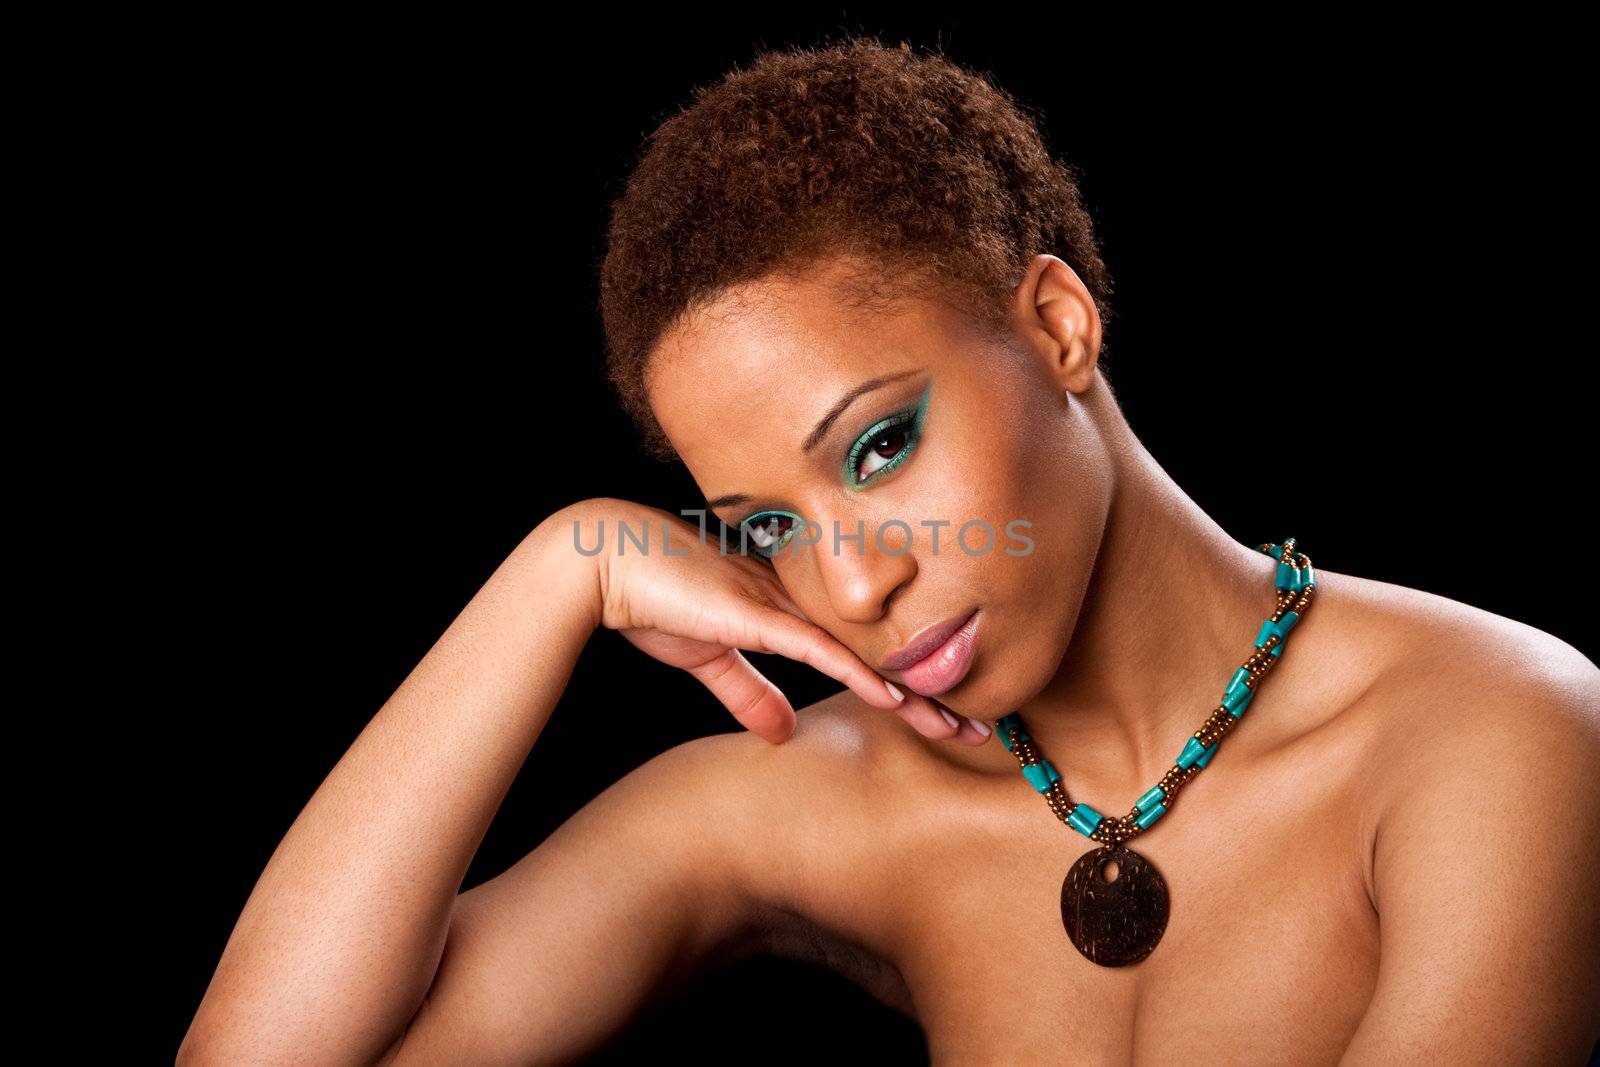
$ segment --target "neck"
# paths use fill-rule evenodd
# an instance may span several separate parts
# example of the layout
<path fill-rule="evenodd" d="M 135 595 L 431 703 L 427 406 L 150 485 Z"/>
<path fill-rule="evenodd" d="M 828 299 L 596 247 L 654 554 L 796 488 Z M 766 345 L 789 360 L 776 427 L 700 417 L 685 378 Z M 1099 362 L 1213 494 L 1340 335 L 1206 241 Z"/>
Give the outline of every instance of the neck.
<path fill-rule="evenodd" d="M 1275 560 L 1230 536 L 1178 487 L 1133 434 L 1106 388 L 1093 389 L 1098 424 L 1106 428 L 1115 471 L 1110 511 L 1078 620 L 1057 674 L 1045 689 L 1017 710 L 1042 755 L 1056 766 L 1074 794 L 1105 812 L 1119 814 L 1167 771 L 1191 734 L 1218 703 L 1230 677 L 1248 653 L 1261 621 L 1272 612 Z"/>

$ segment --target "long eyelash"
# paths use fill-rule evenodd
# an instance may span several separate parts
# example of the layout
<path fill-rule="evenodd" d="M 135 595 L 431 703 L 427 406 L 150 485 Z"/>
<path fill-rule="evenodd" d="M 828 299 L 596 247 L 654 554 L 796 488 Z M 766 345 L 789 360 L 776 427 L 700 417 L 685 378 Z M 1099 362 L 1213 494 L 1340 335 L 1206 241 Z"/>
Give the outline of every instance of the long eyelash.
<path fill-rule="evenodd" d="M 852 445 L 845 459 L 844 470 L 847 487 L 860 488 L 869 484 L 879 476 L 900 465 L 914 448 L 920 438 L 923 404 L 900 412 L 876 423 Z M 882 468 L 859 481 L 855 475 L 862 454 L 870 443 L 888 432 L 903 428 L 910 429 L 908 441 L 902 450 Z"/>

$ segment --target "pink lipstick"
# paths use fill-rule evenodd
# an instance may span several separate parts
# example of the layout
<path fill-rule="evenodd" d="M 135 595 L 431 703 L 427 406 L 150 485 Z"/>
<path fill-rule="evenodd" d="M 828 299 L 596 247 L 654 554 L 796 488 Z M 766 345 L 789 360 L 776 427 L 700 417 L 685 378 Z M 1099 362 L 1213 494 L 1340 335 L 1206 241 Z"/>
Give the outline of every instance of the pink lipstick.
<path fill-rule="evenodd" d="M 904 649 L 885 658 L 881 666 L 885 670 L 898 670 L 905 685 L 921 695 L 930 697 L 945 692 L 958 684 L 969 671 L 974 658 L 979 611 L 975 608 L 967 617 L 951 620 L 925 630 Z"/>

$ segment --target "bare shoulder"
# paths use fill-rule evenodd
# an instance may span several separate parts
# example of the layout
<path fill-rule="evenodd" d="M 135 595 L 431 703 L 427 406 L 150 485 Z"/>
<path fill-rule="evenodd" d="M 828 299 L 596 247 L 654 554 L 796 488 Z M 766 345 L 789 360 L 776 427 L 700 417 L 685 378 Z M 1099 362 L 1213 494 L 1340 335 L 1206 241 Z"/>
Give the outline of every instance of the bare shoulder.
<path fill-rule="evenodd" d="M 691 757 L 722 768 L 726 788 L 735 792 L 741 805 L 763 815 L 787 814 L 784 825 L 791 828 L 801 812 L 795 810 L 802 799 L 813 806 L 847 809 L 857 803 L 879 772 L 896 726 L 909 730 L 892 712 L 869 706 L 847 690 L 797 710 L 797 726 L 789 738 L 779 745 L 746 730 L 740 729 L 697 739 L 678 747 L 697 754 Z"/>
<path fill-rule="evenodd" d="M 1381 741 L 1373 750 L 1379 762 L 1373 782 L 1389 790 L 1389 804 L 1403 800 L 1417 781 L 1455 777 L 1464 788 L 1482 780 L 1489 762 L 1530 783 L 1548 763 L 1600 759 L 1600 667 L 1569 643 L 1535 626 L 1430 592 L 1350 575 L 1335 575 L 1341 612 L 1360 613 L 1379 664 L 1363 703 L 1374 715 Z"/>
<path fill-rule="evenodd" d="M 733 862 L 731 882 L 738 887 L 752 931 L 753 951 L 820 964 L 847 978 L 884 1004 L 909 1015 L 914 1012 L 904 978 L 890 961 L 895 947 L 883 939 L 898 896 L 895 870 L 882 861 L 882 842 L 895 812 L 891 784 L 904 774 L 898 768 L 913 730 L 892 712 L 872 707 L 847 690 L 797 711 L 797 729 L 777 746 L 745 730 L 691 742 L 718 765 L 729 803 L 718 803 L 720 829 Z"/>
<path fill-rule="evenodd" d="M 1600 891 L 1600 862 L 1592 847 L 1600 831 L 1600 794 L 1592 786 L 1600 756 L 1600 669 L 1572 645 L 1531 625 L 1425 591 L 1341 576 L 1334 604 L 1363 610 L 1367 633 L 1388 646 L 1373 680 L 1354 712 L 1373 743 L 1361 749 L 1354 796 L 1364 810 L 1368 894 L 1378 918 L 1380 964 L 1372 999 L 1341 1063 L 1389 1063 L 1427 1047 L 1437 1058 L 1570 1063 L 1593 1046 L 1594 1000 L 1580 992 L 1600 980 L 1600 925 L 1591 903 Z"/>
<path fill-rule="evenodd" d="M 1551 716 L 1572 719 L 1575 726 L 1593 728 L 1600 711 L 1594 704 L 1600 689 L 1600 668 L 1573 645 L 1537 627 L 1448 597 L 1391 583 L 1339 574 L 1347 605 L 1353 605 L 1373 618 L 1372 632 L 1390 651 L 1378 682 L 1387 696 L 1406 698 L 1420 706 L 1454 714 L 1520 707 L 1541 707 Z M 1403 716 L 1401 726 L 1424 720 L 1422 716 Z"/>
<path fill-rule="evenodd" d="M 719 805 L 727 820 L 726 830 L 739 842 L 740 880 L 759 903 L 806 911 L 838 885 L 835 879 L 872 845 L 874 822 L 885 814 L 880 785 L 891 768 L 897 737 L 911 730 L 893 712 L 869 706 L 847 690 L 797 710 L 797 728 L 785 742 L 776 745 L 744 729 L 694 741 L 721 768 L 733 805 Z"/>

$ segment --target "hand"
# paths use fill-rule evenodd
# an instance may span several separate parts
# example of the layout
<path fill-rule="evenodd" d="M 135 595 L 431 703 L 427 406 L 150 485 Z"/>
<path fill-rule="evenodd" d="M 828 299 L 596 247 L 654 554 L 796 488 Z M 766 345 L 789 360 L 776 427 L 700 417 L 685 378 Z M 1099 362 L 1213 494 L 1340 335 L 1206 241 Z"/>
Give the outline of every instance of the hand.
<path fill-rule="evenodd" d="M 933 700 L 911 692 L 896 697 L 886 681 L 841 642 L 805 616 L 769 567 L 749 556 L 725 551 L 713 538 L 702 543 L 700 527 L 664 510 L 613 497 L 586 501 L 585 520 L 611 519 L 607 548 L 597 557 L 603 602 L 601 622 L 657 660 L 685 670 L 701 681 L 743 726 L 777 744 L 787 739 L 796 727 L 796 713 L 784 694 L 742 655 L 740 649 L 783 655 L 810 665 L 841 682 L 874 707 L 892 708 L 919 733 L 938 740 L 959 736 L 968 744 L 987 740 L 960 715 L 953 727 Z M 618 521 L 635 530 L 649 530 L 648 552 L 630 544 L 628 553 L 619 556 L 614 547 Z M 670 530 L 671 556 L 661 546 L 662 526 Z M 582 543 L 596 544 L 597 533 L 586 529 Z"/>

